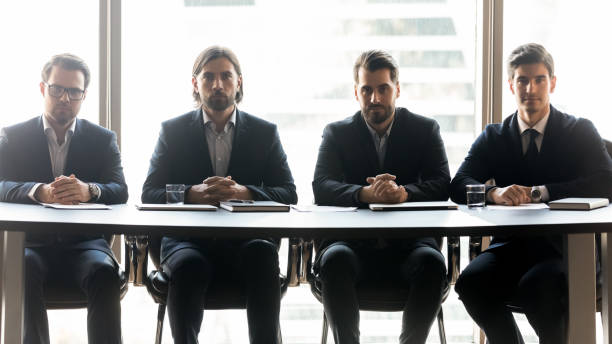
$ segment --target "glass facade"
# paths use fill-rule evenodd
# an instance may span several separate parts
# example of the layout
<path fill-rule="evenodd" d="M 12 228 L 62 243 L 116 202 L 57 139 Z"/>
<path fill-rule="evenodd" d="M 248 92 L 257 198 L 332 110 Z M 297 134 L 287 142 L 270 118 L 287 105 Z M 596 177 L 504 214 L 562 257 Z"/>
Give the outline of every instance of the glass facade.
<path fill-rule="evenodd" d="M 0 74 L 2 78 L 0 85 L 0 127 L 20 122 L 42 114 L 43 106 L 43 98 L 40 93 L 41 71 L 45 63 L 55 54 L 70 52 L 84 59 L 90 68 L 92 77 L 86 98 L 83 102 L 79 116 L 95 123 L 99 122 L 98 110 L 99 98 L 98 84 L 99 80 L 98 70 L 99 52 L 98 34 L 99 20 L 99 4 L 95 1 L 64 0 L 58 1 L 34 0 L 30 1 L 0 1 L 0 45 L 2 49 L 0 56 Z"/>

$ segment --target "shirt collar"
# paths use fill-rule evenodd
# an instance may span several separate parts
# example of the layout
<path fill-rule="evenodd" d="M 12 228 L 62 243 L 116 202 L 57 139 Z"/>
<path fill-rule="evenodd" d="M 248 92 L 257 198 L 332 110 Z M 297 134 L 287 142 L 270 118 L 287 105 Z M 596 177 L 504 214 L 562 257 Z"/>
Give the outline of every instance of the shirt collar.
<path fill-rule="evenodd" d="M 549 119 L 550 112 L 550 108 L 549 107 L 548 113 L 532 127 L 529 127 L 527 123 L 524 121 L 522 119 L 518 113 L 517 114 L 518 125 L 519 129 L 519 133 L 522 135 L 526 130 L 530 129 L 534 129 L 543 136 L 544 135 L 548 119 Z"/>
<path fill-rule="evenodd" d="M 234 126 L 235 126 L 236 120 L 237 108 L 235 105 L 231 116 L 230 117 L 225 126 L 223 132 L 227 133 L 230 128 Z M 206 111 L 202 110 L 202 114 L 205 127 L 209 125 L 207 124 L 212 122 L 212 119 L 207 115 Z"/>
<path fill-rule="evenodd" d="M 374 139 L 381 138 L 388 138 L 395 119 L 395 117 L 394 117 L 388 128 L 383 136 L 379 136 L 375 129 L 370 126 L 368 122 L 364 120 L 366 124 L 368 130 Z"/>
<path fill-rule="evenodd" d="M 43 125 L 43 130 L 46 135 L 49 135 L 51 132 L 55 139 L 57 139 L 55 131 L 54 131 L 49 122 L 44 114 L 42 115 Z M 69 137 L 73 135 L 76 127 L 76 117 L 66 132 L 65 137 L 65 142 L 68 137 Z"/>

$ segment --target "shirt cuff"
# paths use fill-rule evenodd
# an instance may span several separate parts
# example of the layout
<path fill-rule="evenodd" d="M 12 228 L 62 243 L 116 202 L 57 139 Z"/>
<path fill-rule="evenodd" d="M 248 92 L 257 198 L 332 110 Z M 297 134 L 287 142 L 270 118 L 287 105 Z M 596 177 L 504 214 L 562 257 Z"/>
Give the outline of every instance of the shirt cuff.
<path fill-rule="evenodd" d="M 39 203 L 40 201 L 35 198 L 35 194 L 37 190 L 43 183 L 37 183 L 31 188 L 28 194 L 28 197 L 33 201 Z"/>
<path fill-rule="evenodd" d="M 95 200 L 92 201 L 98 201 L 100 199 L 101 195 L 101 190 L 99 186 L 97 185 L 99 184 L 94 183 L 93 185 L 97 192 L 97 196 Z"/>
<path fill-rule="evenodd" d="M 540 191 L 541 195 L 541 201 L 544 202 L 548 202 L 550 199 L 550 195 L 548 190 L 546 186 L 544 185 L 540 185 L 542 186 L 536 186 L 536 188 Z"/>
<path fill-rule="evenodd" d="M 494 202 L 491 196 L 491 191 L 492 191 L 498 187 L 496 186 L 494 186 L 486 190 L 485 197 L 486 202 L 493 204 Z"/>

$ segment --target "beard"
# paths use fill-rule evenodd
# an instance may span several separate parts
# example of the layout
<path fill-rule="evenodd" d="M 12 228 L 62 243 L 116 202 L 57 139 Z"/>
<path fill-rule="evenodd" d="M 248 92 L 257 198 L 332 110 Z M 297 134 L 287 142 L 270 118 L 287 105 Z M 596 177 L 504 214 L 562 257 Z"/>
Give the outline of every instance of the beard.
<path fill-rule="evenodd" d="M 222 111 L 233 105 L 235 97 L 235 93 L 230 96 L 226 95 L 222 92 L 218 92 L 208 97 L 202 97 L 202 101 L 205 107 L 215 111 Z"/>
<path fill-rule="evenodd" d="M 76 116 L 77 115 L 73 112 L 72 108 L 66 107 L 56 106 L 58 107 L 54 107 L 50 114 L 54 121 L 58 124 L 62 126 L 63 126 L 67 125 L 73 121 Z"/>
<path fill-rule="evenodd" d="M 393 107 L 391 106 L 375 105 L 371 105 L 362 110 L 368 123 L 376 125 L 380 124 L 384 122 L 390 118 L 393 112 Z"/>

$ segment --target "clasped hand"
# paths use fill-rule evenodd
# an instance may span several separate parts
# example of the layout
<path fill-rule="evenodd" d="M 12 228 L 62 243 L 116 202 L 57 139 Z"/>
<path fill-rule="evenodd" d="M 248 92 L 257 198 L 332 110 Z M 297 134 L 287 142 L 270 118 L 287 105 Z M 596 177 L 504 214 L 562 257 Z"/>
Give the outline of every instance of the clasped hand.
<path fill-rule="evenodd" d="M 360 189 L 359 196 L 360 201 L 364 203 L 398 203 L 405 202 L 408 198 L 408 193 L 404 187 L 397 185 L 396 181 L 396 176 L 387 173 L 381 174 L 374 177 L 368 177 L 365 181 L 369 184 Z"/>
<path fill-rule="evenodd" d="M 193 185 L 189 190 L 186 197 L 187 203 L 208 204 L 218 206 L 220 201 L 226 201 L 230 199 L 252 199 L 252 196 L 248 188 L 235 182 L 231 176 L 226 177 L 214 176 L 205 179 L 201 184 Z"/>
<path fill-rule="evenodd" d="M 68 177 L 63 175 L 56 177 L 54 181 L 48 184 L 43 184 L 38 187 L 35 193 L 35 198 L 41 202 L 46 203 L 75 204 L 83 202 L 88 202 L 91 198 L 88 184 L 83 182 L 72 174 Z"/>
<path fill-rule="evenodd" d="M 500 187 L 492 189 L 489 193 L 490 200 L 497 204 L 511 206 L 516 206 L 522 204 L 531 202 L 531 187 L 514 184 L 506 187 Z"/>

